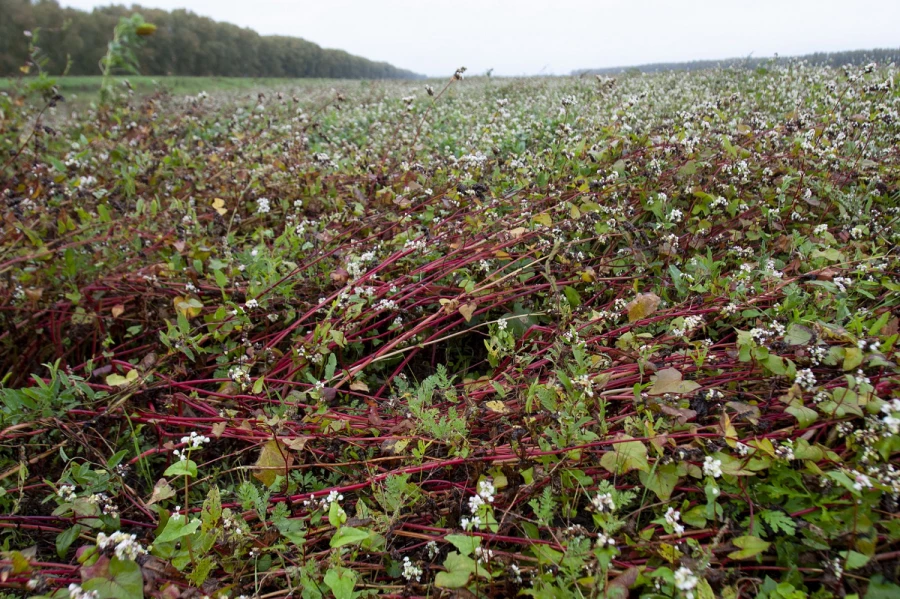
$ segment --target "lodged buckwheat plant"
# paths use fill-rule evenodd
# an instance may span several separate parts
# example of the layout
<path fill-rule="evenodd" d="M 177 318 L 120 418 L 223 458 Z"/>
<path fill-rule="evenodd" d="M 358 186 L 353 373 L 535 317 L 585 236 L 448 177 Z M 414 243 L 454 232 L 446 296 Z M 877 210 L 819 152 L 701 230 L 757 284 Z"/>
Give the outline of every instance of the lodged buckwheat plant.
<path fill-rule="evenodd" d="M 312 82 L 242 94 L 126 96 L 68 114 L 15 87 L 0 95 L 0 377 L 0 529 L 4 596 L 71 598 L 405 597 L 880 598 L 900 596 L 900 391 L 896 344 L 900 330 L 900 73 L 893 64 L 834 69 L 797 63 L 613 78 L 503 79 L 465 76 L 462 68 L 447 82 Z"/>

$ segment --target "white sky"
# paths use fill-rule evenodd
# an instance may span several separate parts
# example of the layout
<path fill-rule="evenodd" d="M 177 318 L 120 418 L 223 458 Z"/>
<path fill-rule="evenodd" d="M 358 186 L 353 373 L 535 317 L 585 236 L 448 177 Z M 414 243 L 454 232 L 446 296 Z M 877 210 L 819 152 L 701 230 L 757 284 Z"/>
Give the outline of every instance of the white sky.
<path fill-rule="evenodd" d="M 341 0 L 144 0 L 141 5 L 168 9 L 186 8 L 198 14 L 254 29 L 260 33 L 299 36 L 328 48 L 335 48 L 431 76 L 448 77 L 457 67 L 466 66 L 472 76 L 493 67 L 495 75 L 568 74 L 572 69 L 632 65 L 647 63 L 753 56 L 792 55 L 821 51 L 900 47 L 900 0 Z M 60 0 L 61 4 L 84 9 L 111 3 L 92 0 Z"/>

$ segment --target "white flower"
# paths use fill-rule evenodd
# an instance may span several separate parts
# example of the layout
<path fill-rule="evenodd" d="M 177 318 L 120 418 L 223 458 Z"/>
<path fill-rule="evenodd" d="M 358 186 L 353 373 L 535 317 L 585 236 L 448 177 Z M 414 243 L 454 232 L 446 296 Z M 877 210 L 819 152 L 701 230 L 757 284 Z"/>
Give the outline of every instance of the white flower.
<path fill-rule="evenodd" d="M 795 459 L 794 456 L 793 448 L 790 441 L 785 441 L 782 445 L 776 448 L 776 455 L 784 460 L 791 461 Z"/>
<path fill-rule="evenodd" d="M 409 556 L 404 556 L 403 563 L 402 576 L 408 581 L 414 579 L 418 582 L 421 578 L 422 573 L 422 569 L 411 562 Z"/>
<path fill-rule="evenodd" d="M 875 488 L 870 478 L 864 474 L 860 473 L 856 473 L 855 477 L 855 481 L 853 485 L 854 489 L 858 491 L 865 489 L 870 489 Z"/>
<path fill-rule="evenodd" d="M 509 569 L 512 575 L 513 581 L 520 585 L 522 581 L 520 568 L 515 564 L 510 564 Z"/>
<path fill-rule="evenodd" d="M 254 309 L 259 307 L 259 302 L 255 299 L 249 299 L 245 304 L 245 308 L 248 309 Z"/>
<path fill-rule="evenodd" d="M 68 586 L 69 599 L 96 599 L 98 595 L 97 591 L 84 591 L 81 586 L 73 583 Z"/>
<path fill-rule="evenodd" d="M 210 443 L 210 438 L 199 434 L 195 432 L 191 432 L 189 436 L 182 437 L 180 442 L 188 445 L 190 449 L 197 449 L 201 448 L 204 443 Z"/>
<path fill-rule="evenodd" d="M 101 532 L 97 536 L 97 548 L 104 550 L 111 546 L 114 546 L 114 552 L 117 558 L 121 560 L 133 560 L 140 556 L 148 552 L 138 543 L 134 534 L 129 534 L 118 531 L 108 536 Z"/>
<path fill-rule="evenodd" d="M 238 366 L 234 366 L 229 369 L 228 374 L 232 381 L 238 384 L 244 390 L 249 387 L 250 379 L 249 373 L 245 369 L 244 367 Z"/>
<path fill-rule="evenodd" d="M 489 549 L 483 548 L 479 546 L 475 550 L 475 554 L 477 558 L 479 563 L 487 563 L 492 559 L 494 555 L 493 551 Z"/>
<path fill-rule="evenodd" d="M 720 459 L 715 459 L 710 456 L 706 456 L 704 461 L 703 468 L 704 475 L 711 476 L 714 478 L 718 478 L 722 476 L 722 472 L 721 467 L 722 463 Z"/>
<path fill-rule="evenodd" d="M 900 399 L 894 399 L 882 405 L 881 411 L 884 415 L 881 421 L 884 426 L 893 434 L 900 434 L 900 418 L 895 417 L 893 413 L 900 412 Z"/>
<path fill-rule="evenodd" d="M 595 509 L 599 512 L 609 511 L 611 513 L 615 511 L 616 507 L 611 493 L 603 493 L 592 498 L 591 502 Z"/>
<path fill-rule="evenodd" d="M 697 587 L 699 580 L 692 572 L 691 570 L 683 566 L 674 573 L 674 579 L 675 585 L 678 590 L 683 591 L 686 598 L 689 599 L 694 599 L 694 594 L 693 590 Z"/>
<path fill-rule="evenodd" d="M 807 391 L 812 391 L 816 385 L 817 381 L 815 376 L 811 369 L 802 369 L 797 371 L 795 377 L 795 381 L 799 386 Z"/>
<path fill-rule="evenodd" d="M 265 198 L 260 198 L 256 200 L 257 206 L 257 213 L 262 214 L 269 213 L 271 209 L 269 199 Z"/>
<path fill-rule="evenodd" d="M 75 498 L 75 485 L 69 485 L 65 484 L 60 486 L 59 490 L 57 491 L 57 495 L 65 501 L 69 501 Z"/>
<path fill-rule="evenodd" d="M 615 545 L 615 541 L 613 537 L 609 536 L 602 532 L 598 532 L 597 539 L 596 543 L 598 547 L 603 548 L 607 546 L 614 547 Z"/>
<path fill-rule="evenodd" d="M 848 287 L 852 286 L 853 280 L 847 277 L 833 277 L 832 281 L 841 293 L 846 292 Z"/>
<path fill-rule="evenodd" d="M 479 488 L 478 495 L 482 498 L 488 503 L 492 503 L 494 499 L 495 488 L 490 480 L 483 480 L 479 482 Z"/>
<path fill-rule="evenodd" d="M 439 549 L 435 541 L 430 541 L 426 544 L 426 548 L 430 559 L 434 559 L 439 553 Z"/>
<path fill-rule="evenodd" d="M 680 517 L 680 512 L 671 507 L 669 507 L 664 517 L 666 522 L 672 527 L 674 534 L 680 536 L 684 533 L 685 529 L 683 525 L 679 523 Z"/>

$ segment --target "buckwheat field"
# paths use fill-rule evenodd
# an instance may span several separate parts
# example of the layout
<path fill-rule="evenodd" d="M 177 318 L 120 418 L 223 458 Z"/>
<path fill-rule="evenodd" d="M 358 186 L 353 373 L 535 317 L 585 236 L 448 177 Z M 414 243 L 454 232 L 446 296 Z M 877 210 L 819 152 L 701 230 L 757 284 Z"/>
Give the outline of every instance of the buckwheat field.
<path fill-rule="evenodd" d="M 0 598 L 130 599 L 426 597 L 880 599 L 900 597 L 900 385 L 897 344 L 900 327 L 900 70 L 893 66 L 816 67 L 800 61 L 689 72 L 525 79 L 469 78 L 462 69 L 444 81 L 314 81 L 185 95 L 119 91 L 103 103 L 55 98 L 53 90 L 11 85 L 0 96 L 0 379 Z"/>

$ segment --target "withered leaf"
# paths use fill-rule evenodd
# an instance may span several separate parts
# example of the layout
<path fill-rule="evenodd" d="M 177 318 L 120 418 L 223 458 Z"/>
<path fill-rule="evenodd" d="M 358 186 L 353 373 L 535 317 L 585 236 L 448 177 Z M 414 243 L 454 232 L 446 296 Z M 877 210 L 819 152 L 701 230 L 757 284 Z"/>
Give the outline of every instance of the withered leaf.
<path fill-rule="evenodd" d="M 630 302 L 626 306 L 628 313 L 629 322 L 633 322 L 645 318 L 657 310 L 661 300 L 657 295 L 652 293 L 640 293 Z"/>

